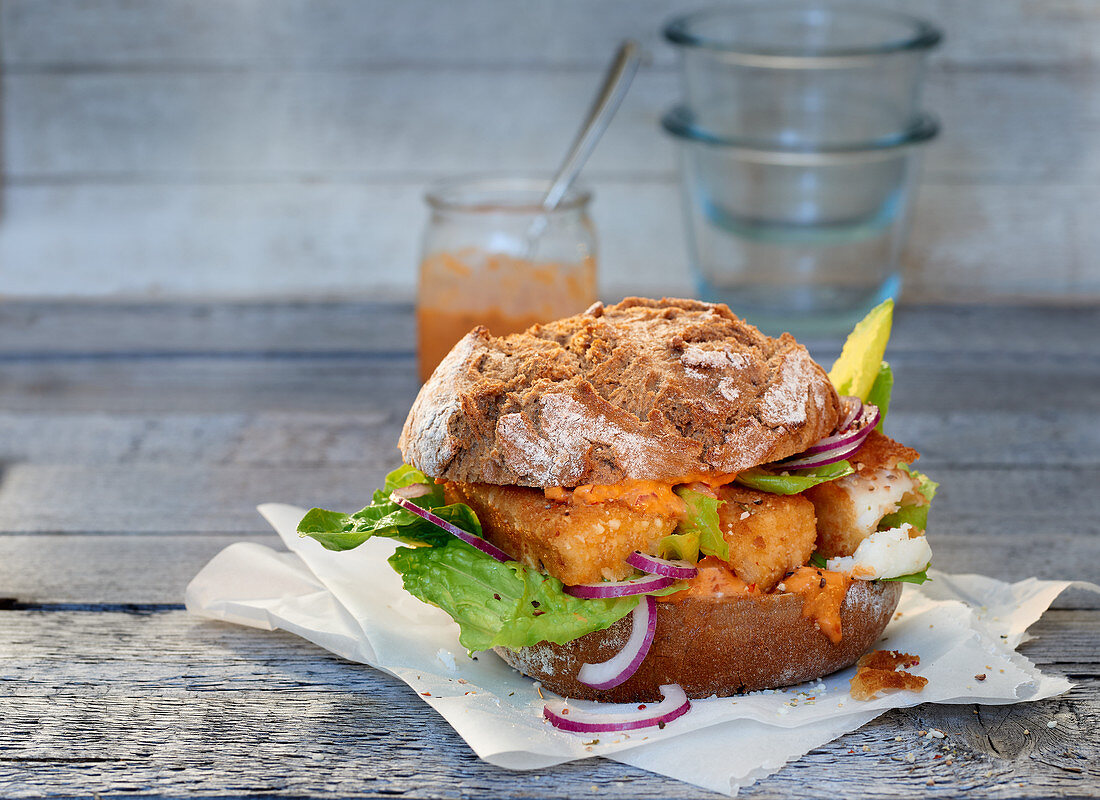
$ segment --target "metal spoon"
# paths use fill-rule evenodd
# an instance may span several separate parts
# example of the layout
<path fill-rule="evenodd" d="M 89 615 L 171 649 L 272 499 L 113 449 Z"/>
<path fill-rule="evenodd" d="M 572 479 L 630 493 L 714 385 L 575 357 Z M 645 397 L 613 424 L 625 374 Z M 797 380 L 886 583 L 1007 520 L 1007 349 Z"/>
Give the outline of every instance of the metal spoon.
<path fill-rule="evenodd" d="M 541 203 L 542 212 L 533 221 L 527 232 L 523 258 L 530 259 L 537 245 L 538 240 L 548 226 L 548 214 L 554 211 L 565 196 L 619 107 L 641 62 L 642 52 L 640 44 L 633 40 L 626 40 L 620 45 L 584 122 Z"/>

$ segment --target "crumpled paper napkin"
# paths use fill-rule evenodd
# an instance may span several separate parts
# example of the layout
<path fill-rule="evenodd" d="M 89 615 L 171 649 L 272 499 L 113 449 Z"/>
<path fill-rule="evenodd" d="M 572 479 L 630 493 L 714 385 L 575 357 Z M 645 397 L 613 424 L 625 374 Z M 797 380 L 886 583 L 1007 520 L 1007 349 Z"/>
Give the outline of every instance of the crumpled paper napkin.
<path fill-rule="evenodd" d="M 931 573 L 934 580 L 919 587 L 907 585 L 895 616 L 878 647 L 920 655 L 921 665 L 911 670 L 930 681 L 922 693 L 898 692 L 865 702 L 853 700 L 847 691 L 853 668 L 801 686 L 734 697 L 693 701 L 692 711 L 664 727 L 595 737 L 558 731 L 543 719 L 543 702 L 533 682 L 514 671 L 489 651 L 471 659 L 457 641 L 457 625 L 443 612 L 410 596 L 386 561 L 396 544 L 385 539 L 371 540 L 355 550 L 337 553 L 295 533 L 304 508 L 268 503 L 258 508 L 291 552 L 281 552 L 253 543 L 235 543 L 221 552 L 192 580 L 186 591 L 186 609 L 200 616 L 258 628 L 287 630 L 348 659 L 370 665 L 400 678 L 447 720 L 481 758 L 495 765 L 516 770 L 540 768 L 580 758 L 603 756 L 722 793 L 731 795 L 811 750 L 857 728 L 890 709 L 927 702 L 1003 704 L 1044 699 L 1067 691 L 1072 685 L 1066 679 L 1042 674 L 1029 660 L 1014 652 L 1028 628 L 1071 582 L 1030 579 L 1011 585 L 978 575 Z"/>

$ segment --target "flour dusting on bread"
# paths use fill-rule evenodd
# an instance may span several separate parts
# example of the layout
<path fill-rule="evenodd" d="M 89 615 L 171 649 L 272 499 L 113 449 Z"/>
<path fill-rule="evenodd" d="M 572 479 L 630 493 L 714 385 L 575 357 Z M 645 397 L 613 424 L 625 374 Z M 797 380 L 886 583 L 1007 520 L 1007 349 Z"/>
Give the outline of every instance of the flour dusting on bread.
<path fill-rule="evenodd" d="M 814 387 L 814 372 L 817 367 L 805 351 L 795 350 L 784 359 L 780 368 L 778 380 L 765 393 L 761 407 L 761 416 L 764 422 L 775 427 L 795 425 L 805 422 L 807 406 L 812 406 L 817 398 L 813 397 Z"/>
<path fill-rule="evenodd" d="M 825 373 L 788 334 L 772 339 L 734 315 L 727 307 L 688 300 L 632 299 L 497 339 L 480 327 L 462 340 L 423 387 L 407 419 L 400 444 L 405 460 L 432 476 L 460 481 L 543 487 L 617 483 L 629 479 L 671 480 L 697 473 L 738 471 L 797 453 L 830 432 L 838 419 L 839 401 Z"/>
<path fill-rule="evenodd" d="M 546 394 L 539 401 L 540 414 L 537 428 L 520 413 L 502 415 L 497 423 L 496 433 L 499 444 L 504 448 L 513 448 L 513 468 L 525 482 L 538 486 L 562 485 L 573 486 L 583 483 L 584 465 L 595 449 L 602 449 L 619 461 L 637 464 L 641 470 L 656 454 L 646 438 L 625 429 L 609 419 L 594 416 L 574 398 L 565 394 Z"/>

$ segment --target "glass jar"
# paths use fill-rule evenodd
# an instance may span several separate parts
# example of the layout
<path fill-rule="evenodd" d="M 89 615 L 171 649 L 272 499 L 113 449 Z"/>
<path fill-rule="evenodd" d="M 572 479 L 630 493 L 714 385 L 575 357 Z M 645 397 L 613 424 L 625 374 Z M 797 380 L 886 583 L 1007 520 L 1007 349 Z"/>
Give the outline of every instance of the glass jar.
<path fill-rule="evenodd" d="M 524 176 L 482 176 L 445 180 L 434 185 L 425 197 L 432 213 L 423 239 L 417 297 L 419 376 L 424 382 L 455 343 L 477 325 L 484 325 L 495 337 L 524 330 L 532 325 L 579 313 L 596 301 L 596 234 L 588 213 L 591 192 L 574 186 L 553 212 L 543 213 L 540 204 L 549 186 L 549 179 Z"/>

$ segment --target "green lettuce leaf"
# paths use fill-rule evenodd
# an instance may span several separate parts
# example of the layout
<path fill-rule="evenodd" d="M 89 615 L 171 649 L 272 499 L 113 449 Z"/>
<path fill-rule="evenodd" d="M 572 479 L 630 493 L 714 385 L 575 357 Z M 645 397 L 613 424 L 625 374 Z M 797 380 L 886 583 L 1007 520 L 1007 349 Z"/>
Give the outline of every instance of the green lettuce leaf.
<path fill-rule="evenodd" d="M 454 537 L 426 520 L 392 502 L 389 495 L 396 489 L 419 483 L 425 484 L 431 488 L 427 494 L 412 499 L 413 503 L 423 508 L 429 508 L 438 516 L 459 527 L 480 536 L 482 531 L 480 523 L 472 509 L 463 504 L 444 505 L 443 488 L 422 473 L 406 465 L 386 475 L 383 489 L 377 490 L 370 505 L 353 514 L 347 514 L 316 508 L 310 510 L 298 524 L 298 534 L 316 539 L 327 549 L 341 551 L 355 548 L 372 537 L 392 538 L 407 544 L 426 546 L 442 544 Z"/>
<path fill-rule="evenodd" d="M 891 368 L 888 362 L 882 361 L 876 378 L 865 401 L 878 407 L 880 412 L 880 420 L 875 429 L 882 433 L 885 419 L 889 408 L 894 380 Z"/>
<path fill-rule="evenodd" d="M 460 642 L 471 651 L 500 646 L 519 648 L 545 640 L 563 643 L 611 625 L 638 605 L 640 596 L 607 600 L 580 599 L 564 594 L 562 582 L 514 562 L 502 563 L 389 500 L 392 490 L 419 483 L 428 484 L 430 491 L 411 501 L 463 529 L 480 536 L 483 530 L 474 511 L 464 504 L 444 505 L 443 488 L 414 468 L 404 466 L 387 475 L 383 488 L 375 492 L 372 504 L 352 515 L 314 508 L 299 522 L 298 533 L 315 539 L 329 550 L 349 550 L 374 537 L 392 538 L 414 547 L 399 548 L 388 561 L 402 576 L 405 589 L 418 598 L 443 609 L 460 625 Z M 681 590 L 681 583 L 651 594 L 662 595 Z"/>
<path fill-rule="evenodd" d="M 693 564 L 699 561 L 699 535 L 697 530 L 687 533 L 671 534 L 664 537 L 658 542 L 658 557 L 666 559 L 686 561 Z"/>
<path fill-rule="evenodd" d="M 749 469 L 738 474 L 736 482 L 750 488 L 781 495 L 789 495 L 798 494 L 818 484 L 838 479 L 855 472 L 847 460 L 843 460 L 835 463 L 807 470 L 791 470 L 785 475 L 769 471 L 759 467 Z"/>
<path fill-rule="evenodd" d="M 883 517 L 878 524 L 878 530 L 886 530 L 908 524 L 920 530 L 926 530 L 929 505 L 901 505 L 898 511 Z"/>
<path fill-rule="evenodd" d="M 640 596 L 600 600 L 579 599 L 564 593 L 562 583 L 555 578 L 533 571 L 516 562 L 503 563 L 452 537 L 445 545 L 426 548 L 399 548 L 388 561 L 402 575 L 404 588 L 419 599 L 445 610 L 460 626 L 460 643 L 470 651 L 486 650 L 499 645 L 514 649 L 544 641 L 564 643 L 594 631 L 605 629 L 633 610 L 640 600 Z M 675 591 L 682 587 L 673 586 L 663 592 Z"/>
<path fill-rule="evenodd" d="M 718 507 L 720 503 L 718 499 L 685 487 L 680 487 L 674 490 L 687 506 L 687 511 L 677 529 L 681 534 L 697 536 L 698 550 L 706 555 L 713 555 L 727 562 L 730 558 L 728 545 L 721 533 L 719 526 Z"/>
<path fill-rule="evenodd" d="M 413 502 L 425 508 L 432 508 L 444 504 L 443 489 L 441 484 L 436 484 L 434 480 L 412 466 L 403 464 L 402 466 L 385 476 L 383 489 L 375 491 L 374 498 L 376 503 L 380 496 L 387 498 L 394 490 L 416 484 L 424 484 L 432 488 L 430 494 L 417 499 Z"/>
<path fill-rule="evenodd" d="M 891 578 L 881 578 L 877 580 L 887 582 L 904 582 L 919 585 L 931 580 L 927 575 L 927 565 L 925 569 L 919 572 Z"/>
<path fill-rule="evenodd" d="M 918 481 L 918 490 L 928 502 L 922 505 L 902 505 L 898 511 L 883 517 L 878 526 L 879 530 L 883 530 L 898 527 L 904 524 L 909 524 L 920 530 L 926 530 L 928 514 L 931 502 L 934 497 L 939 484 L 932 480 L 926 475 L 900 462 L 897 467 L 909 474 Z"/>
<path fill-rule="evenodd" d="M 299 523 L 298 533 L 315 539 L 328 549 L 337 551 L 353 549 L 373 537 L 392 538 L 407 544 L 426 546 L 442 544 L 454 537 L 431 523 L 384 498 L 353 514 L 345 514 L 316 508 L 309 511 Z M 463 529 L 481 535 L 481 527 L 475 513 L 465 504 L 432 507 L 433 513 Z M 423 507 L 431 507 L 422 502 L 426 498 L 416 498 L 415 502 Z"/>

